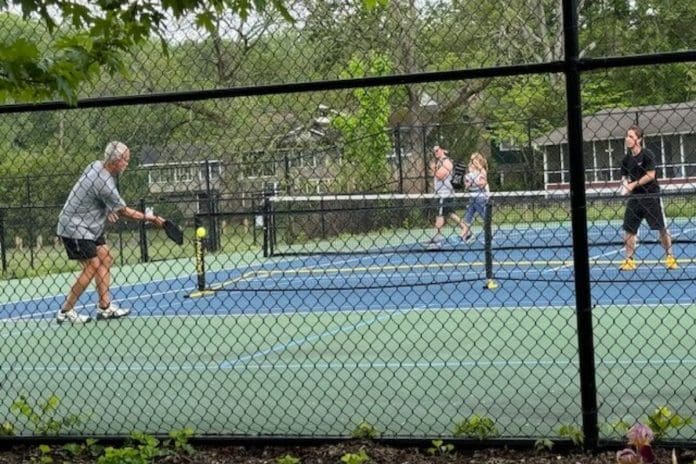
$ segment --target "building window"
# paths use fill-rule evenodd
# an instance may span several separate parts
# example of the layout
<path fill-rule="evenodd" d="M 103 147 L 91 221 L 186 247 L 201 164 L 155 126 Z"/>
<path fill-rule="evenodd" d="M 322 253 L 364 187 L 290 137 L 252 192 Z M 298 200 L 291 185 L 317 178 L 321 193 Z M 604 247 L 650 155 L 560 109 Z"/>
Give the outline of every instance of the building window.
<path fill-rule="evenodd" d="M 696 177 L 696 134 L 686 134 L 682 136 L 683 154 L 683 158 L 685 163 L 685 167 L 686 177 Z"/>
<path fill-rule="evenodd" d="M 176 175 L 175 182 L 189 182 L 193 180 L 193 174 L 191 166 L 181 166 L 176 168 L 175 175 Z"/>
<path fill-rule="evenodd" d="M 210 181 L 215 181 L 221 177 L 222 168 L 220 161 L 209 161 L 207 162 L 201 162 L 199 172 L 199 179 L 202 183 L 206 181 L 206 165 L 207 167 Z"/>
<path fill-rule="evenodd" d="M 244 161 L 242 167 L 243 176 L 250 178 L 275 176 L 276 171 L 275 160 L 273 159 L 273 155 L 262 151 L 247 152 L 244 157 Z"/>

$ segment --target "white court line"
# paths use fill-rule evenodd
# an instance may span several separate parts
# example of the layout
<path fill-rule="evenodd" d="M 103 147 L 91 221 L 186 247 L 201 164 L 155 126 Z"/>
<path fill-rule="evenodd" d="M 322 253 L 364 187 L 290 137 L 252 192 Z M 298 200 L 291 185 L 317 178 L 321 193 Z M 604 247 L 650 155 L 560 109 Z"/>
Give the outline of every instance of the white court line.
<path fill-rule="evenodd" d="M 390 318 L 396 312 L 391 312 L 384 316 L 380 316 L 368 321 L 363 321 L 344 326 L 318 334 L 290 341 L 286 343 L 279 343 L 267 349 L 257 351 L 251 354 L 239 357 L 237 359 L 225 361 L 218 366 L 223 369 L 246 363 L 260 356 L 282 352 L 294 347 L 298 347 L 308 343 L 312 343 L 321 339 L 327 336 L 334 336 L 343 333 L 350 333 L 360 328 L 369 326 L 375 322 L 380 322 Z"/>
<path fill-rule="evenodd" d="M 305 336 L 239 357 L 230 361 L 213 361 L 205 363 L 184 363 L 176 364 L 168 363 L 164 366 L 153 363 L 137 363 L 129 362 L 127 366 L 113 365 L 105 365 L 89 371 L 114 372 L 144 372 L 201 371 L 237 369 L 242 367 L 246 370 L 255 369 L 261 369 L 263 365 L 250 364 L 249 361 L 259 357 L 277 353 L 331 336 L 341 333 L 349 333 L 366 326 L 389 319 L 395 314 L 400 314 L 404 315 L 411 312 L 441 311 L 444 309 L 419 307 L 408 311 L 395 309 L 368 321 L 362 321 L 341 326 L 337 328 L 309 336 Z M 539 360 L 518 360 L 464 361 L 456 360 L 456 367 L 508 366 L 521 365 L 533 366 L 546 365 L 568 365 L 573 364 L 577 361 Z M 59 364 L 48 366 L 35 366 L 14 368 L 4 368 L 0 365 L 0 370 L 40 372 L 71 371 L 86 371 L 84 366 Z M 362 368 L 380 366 L 386 368 L 407 367 L 409 362 L 383 363 L 378 362 L 360 363 L 355 364 L 355 368 Z M 691 358 L 679 359 L 668 358 L 659 360 L 646 360 L 645 364 L 695 364 L 696 360 Z M 304 369 L 308 367 L 315 369 L 322 366 L 315 363 L 306 365 L 300 364 L 285 364 L 292 367 L 285 367 L 281 364 L 264 364 L 271 369 Z M 414 364 L 413 367 L 453 367 L 445 364 L 438 366 L 436 362 L 421 361 Z M 630 359 L 625 361 L 616 361 L 615 364 L 641 364 L 640 360 Z M 499 307 L 500 310 L 513 311 L 521 308 Z M 462 311 L 460 308 L 447 308 L 448 311 Z M 341 362 L 337 366 L 347 368 L 346 362 Z M 603 365 L 608 364 L 606 360 L 602 360 L 597 363 Z M 559 306 L 558 309 L 570 309 L 570 306 Z M 464 311 L 474 311 L 478 308 L 469 308 Z M 331 364 L 327 363 L 325 369 L 331 368 Z M 176 316 L 160 316 L 172 318 Z M 532 309 L 540 309 L 535 307 L 528 307 Z"/>
<path fill-rule="evenodd" d="M 558 266 L 540 271 L 536 269 L 530 269 L 529 272 L 538 272 L 540 275 L 549 272 L 554 272 L 559 271 L 566 268 L 569 268 L 573 265 L 571 257 L 571 263 Z M 600 258 L 611 256 L 622 252 L 624 248 L 620 248 L 613 251 L 609 251 L 592 256 L 589 257 L 589 260 L 596 260 Z M 684 233 L 690 232 L 696 230 L 696 228 L 690 228 L 676 234 L 672 237 L 677 237 Z M 641 245 L 638 241 L 636 244 L 636 250 Z M 589 245 L 592 246 L 591 242 Z"/>
<path fill-rule="evenodd" d="M 331 362 L 283 363 L 268 363 L 256 364 L 250 363 L 236 364 L 214 361 L 207 362 L 158 365 L 154 363 L 134 363 L 130 362 L 126 365 L 106 364 L 88 370 L 85 366 L 69 364 L 12 367 L 0 366 L 0 372 L 82 372 L 87 374 L 97 372 L 120 372 L 129 373 L 148 372 L 185 372 L 200 371 L 204 372 L 236 370 L 241 371 L 270 370 L 310 370 L 321 369 L 325 370 L 376 369 L 417 369 L 470 368 L 541 367 L 555 366 L 564 367 L 576 367 L 580 362 L 573 359 L 512 359 L 508 360 L 454 360 L 389 362 L 379 361 L 351 362 L 339 361 Z M 689 366 L 696 365 L 696 358 L 665 358 L 643 359 L 626 358 L 609 360 L 601 359 L 596 362 L 596 367 L 629 366 Z"/>
<path fill-rule="evenodd" d="M 132 297 L 127 297 L 119 299 L 118 301 L 134 301 L 145 298 L 177 293 L 185 293 L 195 290 L 192 288 L 188 288 L 183 287 L 180 289 L 151 293 L 142 293 Z M 178 280 L 185 278 L 196 278 L 192 273 L 187 275 L 153 281 L 149 283 L 126 284 L 115 288 L 119 289 L 138 286 L 146 287 L 152 283 L 159 283 Z M 15 321 L 27 319 L 32 319 L 37 316 L 43 316 L 57 313 L 57 309 L 52 311 L 33 312 L 14 317 L 4 319 L 0 319 L 0 321 Z M 0 304 L 0 308 L 7 305 L 27 304 L 32 302 L 55 298 L 64 298 L 65 294 L 53 295 L 33 298 L 26 300 L 19 300 Z M 354 261 L 358 261 L 362 258 L 353 258 L 349 259 L 334 261 L 339 264 L 344 264 Z M 254 269 L 262 270 L 268 263 L 259 263 L 248 267 Z M 88 304 L 76 305 L 75 309 L 82 309 L 92 307 L 94 303 Z M 83 296 L 96 294 L 95 290 L 91 290 L 84 293 Z M 224 272 L 227 270 L 223 269 L 215 272 Z M 305 267 L 312 270 L 314 267 Z M 318 262 L 316 267 L 320 266 Z"/>

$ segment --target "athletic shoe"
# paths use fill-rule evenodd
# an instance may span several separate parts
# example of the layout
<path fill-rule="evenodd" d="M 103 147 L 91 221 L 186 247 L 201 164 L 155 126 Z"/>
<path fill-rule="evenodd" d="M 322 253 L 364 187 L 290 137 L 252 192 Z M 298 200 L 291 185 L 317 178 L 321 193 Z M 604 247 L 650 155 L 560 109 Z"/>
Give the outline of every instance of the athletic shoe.
<path fill-rule="evenodd" d="M 669 270 L 673 270 L 678 269 L 678 267 L 677 260 L 671 255 L 667 255 L 665 259 L 665 267 Z"/>
<path fill-rule="evenodd" d="M 85 323 L 91 321 L 91 317 L 87 315 L 81 315 L 74 309 L 72 309 L 64 313 L 61 309 L 57 312 L 56 319 L 59 324 L 66 322 L 71 323 Z"/>
<path fill-rule="evenodd" d="M 97 310 L 97 320 L 111 319 L 115 319 L 126 316 L 130 313 L 130 308 L 122 308 L 118 306 L 112 302 L 109 307 L 105 309 L 98 307 Z"/>
<path fill-rule="evenodd" d="M 464 237 L 464 241 L 467 243 L 472 243 L 475 239 L 474 234 L 471 232 L 470 232 Z"/>
<path fill-rule="evenodd" d="M 633 258 L 626 258 L 621 264 L 618 268 L 622 271 L 632 271 L 637 269 L 637 266 Z"/>
<path fill-rule="evenodd" d="M 444 241 L 444 237 L 442 235 L 438 234 L 428 240 L 427 244 L 432 244 L 439 245 Z"/>

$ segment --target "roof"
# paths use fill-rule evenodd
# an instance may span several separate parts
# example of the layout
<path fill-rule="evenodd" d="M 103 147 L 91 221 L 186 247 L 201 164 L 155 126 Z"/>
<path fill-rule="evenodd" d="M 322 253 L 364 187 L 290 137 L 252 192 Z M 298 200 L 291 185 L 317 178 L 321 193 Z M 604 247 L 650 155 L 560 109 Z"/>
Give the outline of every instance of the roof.
<path fill-rule="evenodd" d="M 636 123 L 642 127 L 646 137 L 658 134 L 665 135 L 683 133 L 696 133 L 696 101 L 680 103 L 634 107 L 622 109 L 610 109 L 602 110 L 592 115 L 583 117 L 583 141 L 593 141 L 615 139 L 623 139 L 627 128 Z M 539 146 L 559 145 L 567 142 L 567 127 L 559 127 L 543 136 L 534 139 L 533 143 Z"/>
<path fill-rule="evenodd" d="M 219 154 L 213 150 L 214 147 L 203 144 L 194 144 L 182 142 L 183 143 L 170 143 L 163 145 L 144 145 L 140 147 L 136 147 L 137 153 L 140 160 L 140 164 L 144 166 L 162 164 L 195 164 L 203 162 L 207 159 L 213 160 L 219 158 Z"/>

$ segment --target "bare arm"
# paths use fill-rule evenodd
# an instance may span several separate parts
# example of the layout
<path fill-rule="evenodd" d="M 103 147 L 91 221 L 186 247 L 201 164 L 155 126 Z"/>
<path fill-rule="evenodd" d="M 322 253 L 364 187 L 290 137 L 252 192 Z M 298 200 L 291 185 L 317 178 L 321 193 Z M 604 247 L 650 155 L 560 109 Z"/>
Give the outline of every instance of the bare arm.
<path fill-rule="evenodd" d="M 435 177 L 440 180 L 442 180 L 446 178 L 453 170 L 453 165 L 450 159 L 445 159 L 440 167 L 440 168 L 435 171 Z"/>
<path fill-rule="evenodd" d="M 118 211 L 119 216 L 128 218 L 137 221 L 143 221 L 150 222 L 156 225 L 161 227 L 164 223 L 164 219 L 158 216 L 152 215 L 147 215 L 142 212 L 128 207 L 124 207 Z"/>
<path fill-rule="evenodd" d="M 656 174 L 655 170 L 649 170 L 651 171 L 646 171 L 645 175 L 633 182 L 626 182 L 626 187 L 628 191 L 633 191 L 636 187 L 644 185 L 649 183 L 655 179 Z"/>

